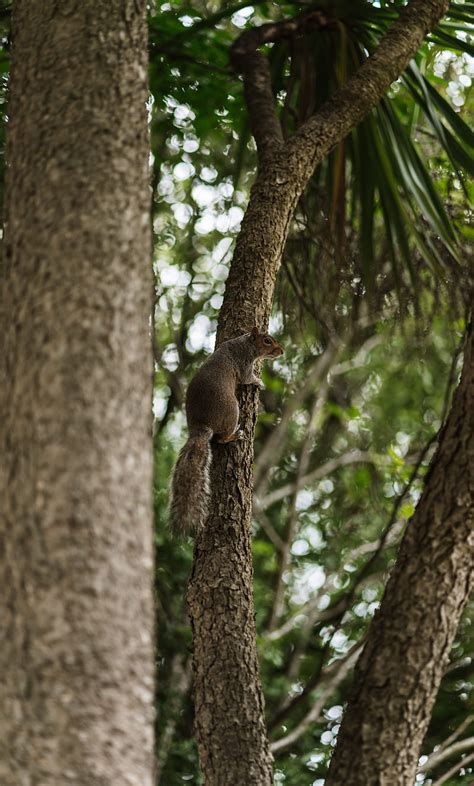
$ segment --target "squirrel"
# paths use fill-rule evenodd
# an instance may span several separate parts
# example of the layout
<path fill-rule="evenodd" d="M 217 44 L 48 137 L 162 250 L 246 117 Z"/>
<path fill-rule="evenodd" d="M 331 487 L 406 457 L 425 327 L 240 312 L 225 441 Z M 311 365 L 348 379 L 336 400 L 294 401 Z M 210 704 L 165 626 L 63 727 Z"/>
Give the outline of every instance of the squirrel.
<path fill-rule="evenodd" d="M 189 437 L 179 455 L 174 469 L 171 486 L 170 525 L 173 534 L 180 536 L 199 529 L 207 517 L 210 491 L 211 438 L 215 437 L 218 443 L 225 444 L 238 440 L 241 436 L 239 425 L 239 407 L 236 395 L 237 385 L 256 385 L 263 390 L 263 383 L 254 373 L 254 360 L 279 357 L 284 351 L 283 346 L 267 333 L 260 333 L 255 326 L 250 333 L 223 342 L 199 369 L 189 384 L 186 397 L 186 413 Z"/>

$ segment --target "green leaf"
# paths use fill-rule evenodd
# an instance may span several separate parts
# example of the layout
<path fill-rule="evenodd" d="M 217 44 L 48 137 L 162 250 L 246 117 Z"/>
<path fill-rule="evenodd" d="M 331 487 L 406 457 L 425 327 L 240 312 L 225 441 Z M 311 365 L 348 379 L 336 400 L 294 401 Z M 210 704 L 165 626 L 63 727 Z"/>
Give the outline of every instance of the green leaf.
<path fill-rule="evenodd" d="M 388 101 L 384 100 L 381 104 L 384 116 L 383 127 L 385 136 L 393 154 L 396 159 L 405 191 L 410 194 L 416 200 L 418 209 L 423 213 L 434 229 L 440 236 L 452 255 L 456 258 L 457 252 L 456 244 L 457 240 L 454 228 L 449 219 L 442 202 L 430 176 L 406 130 L 399 120 Z"/>

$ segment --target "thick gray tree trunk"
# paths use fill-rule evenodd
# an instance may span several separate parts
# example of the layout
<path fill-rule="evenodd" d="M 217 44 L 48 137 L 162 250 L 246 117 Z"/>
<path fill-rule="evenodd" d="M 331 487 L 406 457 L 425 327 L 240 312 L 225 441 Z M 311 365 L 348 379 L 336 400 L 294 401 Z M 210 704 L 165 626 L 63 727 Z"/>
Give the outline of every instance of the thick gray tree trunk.
<path fill-rule="evenodd" d="M 197 737 L 206 786 L 271 786 L 272 768 L 263 713 L 263 699 L 259 680 L 252 587 L 251 516 L 253 440 L 258 394 L 246 389 L 240 395 L 241 417 L 245 440 L 213 449 L 211 516 L 197 539 L 188 600 L 193 629 Z M 309 12 L 300 18 L 270 24 L 245 32 L 233 47 L 232 57 L 235 68 L 243 73 L 246 100 L 259 157 L 259 171 L 238 238 L 219 319 L 218 343 L 250 329 L 256 323 L 261 330 L 268 324 L 277 273 L 295 207 L 314 169 L 336 144 L 369 113 L 406 66 L 428 32 L 432 30 L 448 6 L 448 0 L 411 0 L 376 51 L 338 92 L 288 140 L 284 141 L 274 105 L 268 61 L 258 50 L 259 45 L 293 33 L 308 23 L 325 25 L 325 14 L 321 10 Z"/>
<path fill-rule="evenodd" d="M 146 8 L 144 0 L 13 1 L 13 52 L 9 103 L 6 226 L 1 282 L 2 380 L 0 390 L 1 439 L 0 516 L 0 783 L 4 786 L 152 786 L 153 687 L 151 445 L 151 358 L 148 323 L 151 301 L 148 165 Z"/>

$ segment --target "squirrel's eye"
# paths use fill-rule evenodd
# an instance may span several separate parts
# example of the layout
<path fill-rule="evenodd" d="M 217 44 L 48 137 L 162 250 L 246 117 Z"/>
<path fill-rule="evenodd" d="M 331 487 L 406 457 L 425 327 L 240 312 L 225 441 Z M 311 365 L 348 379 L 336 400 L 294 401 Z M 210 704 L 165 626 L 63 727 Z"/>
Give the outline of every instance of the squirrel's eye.
<path fill-rule="evenodd" d="M 264 344 L 269 345 L 273 344 L 272 343 L 271 339 L 267 337 L 267 338 L 264 339 Z"/>

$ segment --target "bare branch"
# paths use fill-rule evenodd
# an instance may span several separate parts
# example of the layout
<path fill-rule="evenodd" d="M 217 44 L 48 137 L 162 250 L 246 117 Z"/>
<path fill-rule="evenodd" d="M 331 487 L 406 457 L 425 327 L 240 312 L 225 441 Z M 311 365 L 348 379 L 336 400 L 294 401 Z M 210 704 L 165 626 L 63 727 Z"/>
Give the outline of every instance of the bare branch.
<path fill-rule="evenodd" d="M 301 16 L 273 23 L 269 23 L 244 31 L 234 43 L 231 50 L 231 63 L 237 71 L 243 74 L 244 81 L 245 99 L 251 122 L 252 130 L 261 159 L 275 154 L 276 150 L 282 147 L 284 140 L 281 126 L 277 113 L 271 82 L 271 75 L 267 57 L 257 50 L 263 44 L 294 36 L 303 28 L 323 28 L 334 23 L 322 10 L 313 10 Z"/>
<path fill-rule="evenodd" d="M 339 601 L 335 607 L 325 610 L 335 625 L 331 638 L 325 648 L 326 652 L 322 660 L 326 657 L 329 650 L 329 645 L 336 632 L 340 629 L 344 616 L 354 597 L 357 589 L 368 577 L 372 566 L 385 548 L 397 539 L 404 523 L 396 520 L 397 515 L 403 500 L 417 477 L 421 466 L 432 445 L 437 439 L 436 434 L 430 440 L 420 454 L 413 470 L 404 488 L 395 501 L 390 518 L 379 539 L 375 544 L 363 544 L 351 554 L 352 558 L 368 551 L 373 553 L 355 576 L 351 586 L 348 591 Z M 289 702 L 281 707 L 269 724 L 271 728 L 291 711 L 317 685 L 321 675 L 321 667 L 318 667 L 306 684 L 302 693 L 295 697 Z M 314 608 L 314 619 L 318 622 L 319 616 Z"/>
<path fill-rule="evenodd" d="M 154 55 L 162 55 L 173 61 L 184 61 L 204 70 L 222 74 L 226 76 L 230 79 L 231 73 L 229 69 L 220 68 L 214 64 L 207 63 L 199 60 L 181 50 L 173 49 L 163 45 L 151 44 L 151 53 Z"/>
<path fill-rule="evenodd" d="M 426 773 L 436 768 L 442 762 L 454 755 L 474 748 L 474 736 L 454 742 L 450 745 L 436 751 L 429 756 L 427 761 L 418 768 L 418 772 Z M 472 722 L 472 715 L 469 721 Z"/>
<path fill-rule="evenodd" d="M 298 518 L 297 503 L 298 493 L 302 486 L 302 482 L 308 467 L 309 459 L 315 433 L 320 423 L 321 412 L 327 399 L 328 383 L 326 379 L 315 397 L 310 413 L 305 436 L 301 447 L 298 466 L 292 499 L 288 516 L 288 523 L 284 549 L 281 553 L 277 584 L 268 627 L 270 631 L 274 629 L 282 613 L 284 596 L 284 579 L 285 573 L 289 566 L 291 557 L 291 548 L 297 528 Z"/>
<path fill-rule="evenodd" d="M 345 572 L 343 569 L 331 576 L 313 597 L 296 609 L 280 627 L 263 635 L 271 641 L 277 640 L 291 631 L 295 625 L 296 619 L 302 615 L 308 615 L 308 627 L 312 628 L 314 624 L 340 618 L 345 612 L 349 606 L 348 595 L 341 597 L 336 605 L 320 610 L 318 606 L 321 595 L 331 592 L 331 584 L 341 580 Z M 380 550 L 380 539 L 369 543 L 364 543 L 352 550 L 345 560 L 345 564 L 352 562 L 362 555 Z M 395 523 L 388 537 L 385 541 L 385 548 L 393 544 L 402 531 L 405 522 L 401 520 Z M 374 573 L 357 583 L 359 588 L 368 581 L 373 580 Z"/>
<path fill-rule="evenodd" d="M 448 665 L 445 671 L 445 675 L 461 668 L 465 668 L 466 666 L 470 666 L 472 662 L 472 658 L 469 656 L 464 656 L 458 660 L 453 662 Z"/>
<path fill-rule="evenodd" d="M 462 759 L 447 771 L 438 779 L 434 782 L 433 782 L 431 786 L 441 786 L 449 780 L 451 776 L 457 773 L 461 769 L 474 760 L 474 752 Z"/>
<path fill-rule="evenodd" d="M 311 627 L 318 622 L 323 622 L 331 619 L 334 615 L 340 611 L 339 606 L 321 610 L 317 608 L 320 601 L 322 590 L 327 591 L 327 582 L 323 588 L 316 593 L 313 597 L 300 607 L 277 629 L 263 633 L 264 637 L 270 641 L 278 640 L 291 631 L 294 627 L 297 618 L 302 615 L 309 615 L 308 618 Z"/>
<path fill-rule="evenodd" d="M 427 33 L 431 31 L 448 8 L 450 0 L 413 0 L 403 8 L 398 19 L 385 34 L 378 47 L 341 89 L 337 90 L 324 106 L 305 123 L 288 142 L 286 146 L 290 153 L 290 157 L 302 170 L 309 166 L 310 173 L 323 157 L 361 121 L 378 102 L 394 80 L 398 78 L 425 37 Z"/>
<path fill-rule="evenodd" d="M 354 357 L 347 361 L 342 362 L 334 366 L 330 371 L 330 377 L 343 374 L 350 370 L 364 366 L 368 356 L 373 348 L 378 345 L 383 341 L 383 337 L 377 334 L 372 336 L 362 345 L 357 353 Z"/>
<path fill-rule="evenodd" d="M 474 715 L 472 714 L 465 718 L 464 720 L 448 738 L 444 741 L 440 747 L 441 750 L 445 750 L 449 746 L 458 739 L 465 730 L 467 728 L 474 722 Z M 439 749 L 436 752 L 437 755 L 439 753 Z M 424 768 L 426 770 L 426 764 Z"/>
<path fill-rule="evenodd" d="M 348 607 L 360 582 L 367 576 L 372 566 L 388 543 L 391 534 L 396 525 L 398 513 L 404 499 L 410 490 L 418 475 L 420 469 L 431 448 L 437 441 L 438 435 L 434 434 L 422 450 L 406 484 L 399 496 L 396 499 L 389 519 L 381 534 L 377 547 L 372 555 L 356 575 L 347 595 L 347 607 Z"/>
<path fill-rule="evenodd" d="M 301 737 L 310 725 L 318 720 L 328 700 L 352 668 L 359 655 L 363 642 L 359 642 L 356 646 L 351 649 L 348 654 L 331 665 L 322 673 L 326 675 L 326 680 L 320 694 L 313 705 L 311 709 L 294 729 L 289 734 L 270 744 L 270 750 L 275 753 L 289 747 Z"/>
<path fill-rule="evenodd" d="M 357 666 L 352 692 L 341 726 L 327 777 L 328 786 L 346 782 L 350 773 L 356 773 L 353 784 L 365 784 L 373 774 L 380 780 L 414 782 L 421 743 L 429 722 L 432 708 L 461 614 L 467 601 L 473 578 L 472 547 L 472 428 L 474 381 L 472 330 L 471 324 L 467 332 L 462 376 L 447 421 L 441 433 L 437 452 L 431 463 L 423 493 L 406 531 L 379 610 L 372 621 L 365 647 Z M 384 756 L 380 756 L 380 740 L 391 740 L 384 748 Z M 364 717 L 363 729 L 360 723 L 361 713 Z M 410 735 L 410 746 L 405 745 Z"/>
<path fill-rule="evenodd" d="M 301 488 L 316 481 L 326 477 L 342 466 L 346 466 L 355 463 L 373 463 L 376 457 L 370 452 L 358 450 L 353 450 L 338 457 L 331 459 L 304 476 L 301 480 Z M 289 483 L 274 490 L 261 499 L 255 498 L 255 503 L 258 510 L 264 510 L 294 491 L 295 487 L 295 483 Z"/>
<path fill-rule="evenodd" d="M 270 466 L 275 466 L 284 448 L 288 426 L 294 414 L 316 386 L 327 374 L 329 369 L 336 359 L 341 349 L 341 345 L 330 344 L 316 359 L 308 371 L 305 382 L 288 401 L 283 412 L 280 422 L 274 429 L 257 458 L 255 469 L 255 486 L 258 495 L 261 490 L 259 483 L 263 486 L 267 481 L 267 471 Z"/>
<path fill-rule="evenodd" d="M 260 525 L 277 550 L 281 552 L 285 549 L 285 542 L 280 536 L 271 523 L 268 518 L 262 510 L 258 510 L 256 517 Z"/>
<path fill-rule="evenodd" d="M 335 365 L 344 347 L 348 347 L 350 340 L 355 337 L 347 335 L 340 338 L 336 338 L 330 342 L 322 354 L 318 356 L 306 375 L 305 381 L 302 385 L 287 402 L 280 421 L 271 434 L 256 460 L 254 494 L 257 504 L 259 499 L 265 499 L 265 494 L 270 478 L 268 471 L 269 467 L 276 465 L 286 444 L 286 438 L 288 427 L 294 414 L 316 386 L 326 380 L 347 370 L 344 362 Z M 351 368 L 362 365 L 373 347 L 380 342 L 380 337 L 371 335 L 358 350 L 355 356 L 349 362 Z M 303 485 L 319 478 L 315 469 L 315 477 L 309 476 L 304 480 Z M 281 498 L 277 490 L 271 494 L 278 495 L 270 504 Z M 262 510 L 270 505 L 266 503 L 260 503 Z M 292 491 L 285 490 L 284 496 Z"/>

